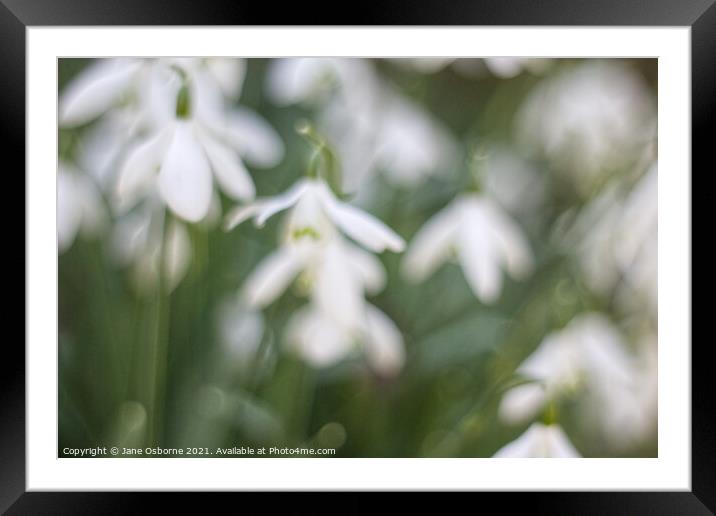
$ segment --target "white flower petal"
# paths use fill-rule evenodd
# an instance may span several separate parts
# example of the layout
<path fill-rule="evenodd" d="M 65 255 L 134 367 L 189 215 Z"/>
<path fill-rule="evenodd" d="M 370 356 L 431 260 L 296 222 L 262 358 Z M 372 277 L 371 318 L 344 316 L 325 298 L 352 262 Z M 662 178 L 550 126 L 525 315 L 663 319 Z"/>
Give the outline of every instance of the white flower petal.
<path fill-rule="evenodd" d="M 215 131 L 219 131 L 226 124 L 225 109 L 225 99 L 220 87 L 212 78 L 206 69 L 196 68 L 189 71 L 191 78 L 190 84 L 191 96 L 191 116 L 200 121 L 206 126 Z"/>
<path fill-rule="evenodd" d="M 201 141 L 211 164 L 217 181 L 224 192 L 231 197 L 237 200 L 250 200 L 254 198 L 255 192 L 255 188 L 251 177 L 235 151 L 212 138 L 208 136 L 202 136 Z"/>
<path fill-rule="evenodd" d="M 148 139 L 136 144 L 128 153 L 119 170 L 117 182 L 115 186 L 114 196 L 115 206 L 120 213 L 129 209 L 135 205 L 141 197 L 145 196 L 155 187 L 156 175 L 171 137 L 171 128 L 155 134 Z"/>
<path fill-rule="evenodd" d="M 513 276 L 517 278 L 522 277 L 530 272 L 533 266 L 532 257 L 526 241 L 519 227 L 503 213 L 499 207 L 491 202 L 483 200 L 484 215 L 486 218 L 486 223 L 492 233 L 504 259 L 507 271 Z"/>
<path fill-rule="evenodd" d="M 169 225 L 165 239 L 164 260 L 164 276 L 167 283 L 166 287 L 169 293 L 181 282 L 187 272 L 191 257 L 191 245 L 188 233 L 184 225 L 176 221 L 172 221 Z"/>
<path fill-rule="evenodd" d="M 252 217 L 260 210 L 260 204 L 256 203 L 252 203 L 252 204 L 237 206 L 231 209 L 224 219 L 224 230 L 228 231 Z"/>
<path fill-rule="evenodd" d="M 256 308 L 262 308 L 273 302 L 277 297 L 281 295 L 296 276 L 303 265 L 303 260 L 298 254 L 287 248 L 280 248 L 262 261 L 248 278 L 244 287 L 244 298 L 249 306 Z"/>
<path fill-rule="evenodd" d="M 102 60 L 91 65 L 82 72 L 64 89 L 59 101 L 59 124 L 66 127 L 81 125 L 90 121 L 102 114 L 113 104 L 128 87 L 135 71 L 137 71 L 141 63 L 137 61 L 121 59 Z"/>
<path fill-rule="evenodd" d="M 549 457 L 560 458 L 578 458 L 582 456 L 575 448 L 562 429 L 559 425 L 550 425 L 547 429 L 547 434 Z"/>
<path fill-rule="evenodd" d="M 294 350 L 305 360 L 315 367 L 327 367 L 335 364 L 348 355 L 354 347 L 354 340 L 351 334 L 312 307 L 300 310 L 294 314 L 287 326 L 286 333 L 288 346 Z"/>
<path fill-rule="evenodd" d="M 235 100 L 239 98 L 242 88 L 246 72 L 246 60 L 237 58 L 207 58 L 205 63 L 211 75 L 219 85 L 224 95 L 229 98 Z"/>
<path fill-rule="evenodd" d="M 534 417 L 543 406 L 546 400 L 546 395 L 544 387 L 538 383 L 529 383 L 512 388 L 503 395 L 498 412 L 500 419 L 510 424 L 517 424 L 525 422 Z"/>
<path fill-rule="evenodd" d="M 269 218 L 275 214 L 288 208 L 296 204 L 301 197 L 306 191 L 309 186 L 304 180 L 298 182 L 292 187 L 284 193 L 266 200 L 260 203 L 260 207 L 256 219 L 256 225 L 260 227 L 264 225 Z"/>
<path fill-rule="evenodd" d="M 460 219 L 458 211 L 451 205 L 439 212 L 430 219 L 424 225 L 413 238 L 404 257 L 402 265 L 402 271 L 407 278 L 416 282 L 420 282 L 433 273 L 436 268 L 449 257 L 453 247 Z"/>
<path fill-rule="evenodd" d="M 389 227 L 373 216 L 351 205 L 337 201 L 329 191 L 325 184 L 320 184 L 319 191 L 324 208 L 329 216 L 344 233 L 365 247 L 375 252 L 381 252 L 387 249 L 397 252 L 403 251 L 406 242 Z"/>
<path fill-rule="evenodd" d="M 499 258 L 496 254 L 495 244 L 489 237 L 489 231 L 481 217 L 470 217 L 464 220 L 459 231 L 458 242 L 458 257 L 467 281 L 476 296 L 486 304 L 495 301 L 500 294 L 502 283 L 502 272 L 499 266 Z"/>
<path fill-rule="evenodd" d="M 318 265 L 316 273 L 316 279 L 312 294 L 318 309 L 328 315 L 338 323 L 349 328 L 354 328 L 361 325 L 365 314 L 365 306 L 364 295 L 361 280 L 356 271 L 350 268 L 345 254 L 340 248 L 340 244 L 329 244 L 323 251 L 323 258 Z"/>
<path fill-rule="evenodd" d="M 575 458 L 581 456 L 573 446 L 559 425 L 546 425 L 539 423 L 533 423 L 522 435 L 496 452 L 494 457 L 499 458 Z"/>
<path fill-rule="evenodd" d="M 77 162 L 79 167 L 93 177 L 103 189 L 110 187 L 112 181 L 116 180 L 115 172 L 118 167 L 120 158 L 125 153 L 131 137 L 130 122 L 131 115 L 125 110 L 113 110 L 94 124 L 90 129 L 83 133 L 78 149 Z"/>
<path fill-rule="evenodd" d="M 495 458 L 527 458 L 534 457 L 535 442 L 541 438 L 540 424 L 535 423 L 531 426 L 519 437 L 498 450 L 493 456 Z"/>
<path fill-rule="evenodd" d="M 286 58 L 273 61 L 267 75 L 267 85 L 269 96 L 276 104 L 287 105 L 304 101 L 311 97 L 315 92 L 323 75 L 329 73 L 332 67 L 330 59 L 322 58 Z"/>
<path fill-rule="evenodd" d="M 212 182 L 210 166 L 203 150 L 193 133 L 193 128 L 190 122 L 177 122 L 173 139 L 166 153 L 161 166 L 158 184 L 160 193 L 172 211 L 185 220 L 192 222 L 197 222 L 206 216 L 209 210 L 212 196 Z"/>
<path fill-rule="evenodd" d="M 405 360 L 405 355 L 402 335 L 393 321 L 384 313 L 372 305 L 366 305 L 366 329 L 368 336 L 365 344 L 366 348 L 367 358 L 373 369 L 384 375 L 393 375 L 401 369 Z"/>
<path fill-rule="evenodd" d="M 280 136 L 270 124 L 262 117 L 248 108 L 236 108 L 227 114 L 227 120 L 225 137 L 240 153 L 250 164 L 264 168 L 272 167 L 278 164 L 283 157 L 285 149 Z"/>
<path fill-rule="evenodd" d="M 374 294 L 382 290 L 386 283 L 386 271 L 379 259 L 374 255 L 358 247 L 346 244 L 345 243 L 346 259 L 353 268 L 358 274 L 365 289 L 369 293 Z"/>

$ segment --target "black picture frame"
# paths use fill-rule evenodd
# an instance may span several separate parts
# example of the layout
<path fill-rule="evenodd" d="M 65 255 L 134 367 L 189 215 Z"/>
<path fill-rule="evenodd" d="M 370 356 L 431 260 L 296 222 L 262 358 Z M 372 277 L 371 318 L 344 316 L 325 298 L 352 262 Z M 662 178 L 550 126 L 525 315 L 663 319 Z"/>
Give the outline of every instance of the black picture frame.
<path fill-rule="evenodd" d="M 278 8 L 269 4 L 234 1 L 148 0 L 124 0 L 120 2 L 94 0 L 0 0 L 0 111 L 2 119 L 0 144 L 6 156 L 15 158 L 4 172 L 19 181 L 25 166 L 25 61 L 26 29 L 31 26 L 62 25 L 282 25 L 286 24 L 367 25 L 466 25 L 691 26 L 692 120 L 692 170 L 713 173 L 713 163 L 707 164 L 716 117 L 716 6 L 713 0 L 510 0 L 431 2 L 416 3 L 404 0 L 375 3 L 283 4 Z M 716 510 L 716 405 L 708 352 L 713 343 L 703 340 L 692 343 L 692 492 L 615 492 L 563 493 L 537 492 L 517 494 L 475 493 L 508 509 L 521 506 L 536 514 L 711 514 Z M 15 514 L 135 513 L 146 506 L 147 495 L 120 493 L 25 493 L 25 353 L 19 339 L 6 339 L 0 364 L 0 511 Z M 7 222 L 17 219 L 17 209 L 4 205 Z M 369 507 L 372 503 L 359 501 L 343 505 L 348 508 Z M 18 265 L 19 253 L 12 252 L 13 263 Z"/>

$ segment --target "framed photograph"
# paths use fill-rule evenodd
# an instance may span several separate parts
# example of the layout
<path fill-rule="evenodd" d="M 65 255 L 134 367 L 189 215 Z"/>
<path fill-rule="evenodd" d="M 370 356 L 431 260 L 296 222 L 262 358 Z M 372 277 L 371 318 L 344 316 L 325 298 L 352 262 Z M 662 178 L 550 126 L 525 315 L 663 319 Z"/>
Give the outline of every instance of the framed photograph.
<path fill-rule="evenodd" d="M 81 494 L 77 491 L 529 491 L 521 498 L 502 495 L 508 505 L 526 503 L 537 513 L 678 512 L 707 514 L 716 507 L 712 394 L 704 344 L 692 344 L 691 268 L 692 168 L 705 165 L 707 128 L 714 118 L 716 7 L 710 2 L 656 3 L 645 13 L 638 2 L 588 4 L 511 2 L 513 8 L 463 5 L 395 15 L 363 12 L 361 23 L 335 19 L 321 25 L 278 25 L 268 17 L 248 17 L 233 5 L 89 5 L 77 0 L 23 2 L 4 0 L 0 10 L 4 55 L 4 140 L 25 170 L 25 348 L 12 344 L 4 378 L 0 508 L 11 514 L 70 513 L 77 504 L 109 512 L 120 493 Z"/>

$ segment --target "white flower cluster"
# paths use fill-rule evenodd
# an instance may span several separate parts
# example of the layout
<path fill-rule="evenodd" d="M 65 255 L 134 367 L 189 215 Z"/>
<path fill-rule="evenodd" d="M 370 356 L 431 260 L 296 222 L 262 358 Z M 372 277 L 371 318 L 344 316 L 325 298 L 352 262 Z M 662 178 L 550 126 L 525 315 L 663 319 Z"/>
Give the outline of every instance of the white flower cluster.
<path fill-rule="evenodd" d="M 251 219 L 259 229 L 275 215 L 285 212 L 280 241 L 243 281 L 240 301 L 221 308 L 221 334 L 233 356 L 242 361 L 256 353 L 265 334 L 262 311 L 292 289 L 307 302 L 290 316 L 284 334 L 286 345 L 314 367 L 328 367 L 355 355 L 381 376 L 396 375 L 406 360 L 403 335 L 393 319 L 368 299 L 384 290 L 389 279 L 379 254 L 406 251 L 399 266 L 405 280 L 422 283 L 446 262 L 456 260 L 473 295 L 483 304 L 499 302 L 505 275 L 517 280 L 528 277 L 538 262 L 521 224 L 544 200 L 547 182 L 508 147 L 493 147 L 477 188 L 460 193 L 422 224 L 409 243 L 369 212 L 379 174 L 397 189 L 416 188 L 430 178 L 460 167 L 461 147 L 439 120 L 391 86 L 369 61 L 359 59 L 307 58 L 271 60 L 266 77 L 266 94 L 276 106 L 311 106 L 319 132 L 330 137 L 330 144 L 311 132 L 317 164 L 283 194 L 258 198 L 249 168 L 271 168 L 283 160 L 284 144 L 276 131 L 258 114 L 239 104 L 246 71 L 245 60 L 228 58 L 97 59 L 65 87 L 59 100 L 60 137 L 81 127 L 81 141 L 69 143 L 58 167 L 58 251 L 69 250 L 77 235 L 95 235 L 111 221 L 111 248 L 118 263 L 131 268 L 139 286 L 170 291 L 184 278 L 192 259 L 192 231 L 205 232 L 222 218 L 220 193 L 237 204 L 224 218 L 226 230 Z M 590 425 L 621 446 L 652 432 L 655 421 L 657 165 L 650 151 L 655 111 L 640 79 L 620 64 L 597 62 L 565 67 L 539 82 L 517 113 L 517 140 L 573 187 L 585 204 L 554 235 L 567 255 L 574 256 L 591 292 L 614 300 L 625 319 L 649 307 L 651 321 L 620 325 L 597 313 L 582 313 L 546 337 L 534 353 L 521 364 L 516 373 L 528 381 L 505 392 L 498 414 L 506 424 L 532 424 L 520 438 L 497 452 L 496 456 L 574 457 L 580 455 L 554 417 L 555 407 L 577 396 L 584 421 L 603 413 Z M 485 70 L 504 80 L 526 72 L 541 75 L 553 61 L 518 58 L 459 60 L 437 58 L 426 60 L 400 59 L 393 62 L 427 74 L 449 66 L 468 77 Z M 342 184 L 334 184 L 326 153 L 333 153 L 343 169 Z M 635 171 L 628 178 L 612 176 L 614 169 Z M 626 332 L 640 345 L 630 350 Z M 354 195 L 352 202 L 344 201 L 343 191 Z"/>
<path fill-rule="evenodd" d="M 518 137 L 542 155 L 583 194 L 597 190 L 597 194 L 586 203 L 566 229 L 557 227 L 554 234 L 566 254 L 574 258 L 585 279 L 587 288 L 613 305 L 624 323 L 619 326 L 600 313 L 582 313 L 544 339 L 535 352 L 519 366 L 517 373 L 530 382 L 508 390 L 502 399 L 498 414 L 505 423 L 519 425 L 538 417 L 569 400 L 577 400 L 579 417 L 586 431 L 616 449 L 624 449 L 648 437 L 655 431 L 657 408 L 657 163 L 655 159 L 655 112 L 641 78 L 619 63 L 597 61 L 579 65 L 541 83 L 519 111 Z M 497 456 L 571 457 L 580 455 L 559 425 L 548 417 L 548 425 L 535 421 L 523 435 L 497 452 Z M 609 173 L 619 166 L 633 170 L 634 174 L 617 176 Z M 628 346 L 624 333 L 628 332 L 636 345 Z"/>
<path fill-rule="evenodd" d="M 217 220 L 219 205 L 215 183 L 229 198 L 248 201 L 255 196 L 253 181 L 244 163 L 265 167 L 275 165 L 283 157 L 283 143 L 275 131 L 256 113 L 233 104 L 241 93 L 246 63 L 240 59 L 165 58 L 161 59 L 107 59 L 91 64 L 65 88 L 59 102 L 60 128 L 73 128 L 92 123 L 76 158 L 104 190 L 117 221 L 114 227 L 114 247 L 120 263 L 134 266 L 140 285 L 152 285 L 158 278 L 160 269 L 166 271 L 167 286 L 172 289 L 182 278 L 190 261 L 191 248 L 184 222 L 210 224 Z M 66 185 L 59 194 L 58 205 L 81 205 L 86 215 L 90 205 L 97 205 L 95 188 L 88 186 L 90 179 L 82 181 L 61 179 Z M 68 248 L 74 232 L 71 226 L 61 237 L 60 250 Z M 59 211 L 60 225 L 80 218 Z M 175 215 L 170 223 L 166 223 L 165 207 Z M 73 200 L 62 192 L 72 190 Z"/>
<path fill-rule="evenodd" d="M 357 346 L 365 352 L 369 361 L 379 373 L 392 374 L 401 368 L 404 356 L 402 335 L 390 318 L 365 300 L 365 293 L 375 294 L 384 288 L 387 276 L 381 262 L 372 254 L 348 241 L 343 234 L 348 236 L 370 251 L 378 253 L 387 250 L 398 252 L 404 249 L 404 241 L 400 236 L 368 213 L 338 200 L 322 178 L 302 179 L 283 194 L 236 208 L 228 217 L 229 229 L 249 218 L 253 218 L 257 226 L 262 226 L 270 217 L 284 210 L 290 210 L 280 247 L 266 258 L 247 279 L 245 287 L 245 301 L 250 308 L 263 308 L 274 301 L 298 277 L 310 299 L 308 306 L 294 314 L 287 331 L 289 344 L 311 363 L 320 366 L 331 365 L 346 357 Z"/>

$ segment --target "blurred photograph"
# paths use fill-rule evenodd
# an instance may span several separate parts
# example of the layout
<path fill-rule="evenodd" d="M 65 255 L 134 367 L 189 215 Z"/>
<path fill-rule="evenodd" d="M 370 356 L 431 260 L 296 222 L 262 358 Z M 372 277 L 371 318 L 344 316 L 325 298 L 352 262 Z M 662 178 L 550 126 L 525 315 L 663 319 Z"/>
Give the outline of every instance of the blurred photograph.
<path fill-rule="evenodd" d="M 658 272 L 657 261 L 657 59 L 488 57 L 472 58 L 164 58 L 58 59 L 57 251 L 58 255 L 58 457 L 253 458 L 289 457 L 408 458 L 456 457 L 499 458 L 657 457 Z"/>

